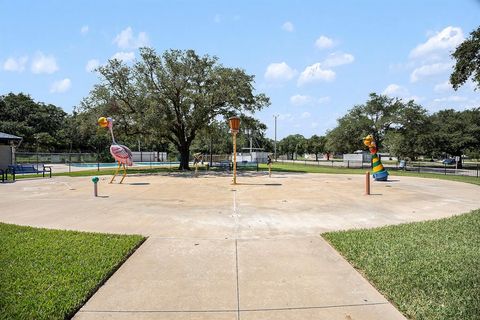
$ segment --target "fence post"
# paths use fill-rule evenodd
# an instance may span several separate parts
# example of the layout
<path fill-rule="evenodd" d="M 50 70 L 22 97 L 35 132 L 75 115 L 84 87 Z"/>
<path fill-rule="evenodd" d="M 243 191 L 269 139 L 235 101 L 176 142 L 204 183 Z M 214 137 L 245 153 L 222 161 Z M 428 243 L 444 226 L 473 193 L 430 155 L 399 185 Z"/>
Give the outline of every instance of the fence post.
<path fill-rule="evenodd" d="M 69 174 L 71 171 L 71 155 L 69 152 Z"/>
<path fill-rule="evenodd" d="M 479 178 L 479 165 L 477 162 L 477 178 Z"/>
<path fill-rule="evenodd" d="M 447 175 L 446 163 L 445 165 L 444 163 L 444 175 Z"/>

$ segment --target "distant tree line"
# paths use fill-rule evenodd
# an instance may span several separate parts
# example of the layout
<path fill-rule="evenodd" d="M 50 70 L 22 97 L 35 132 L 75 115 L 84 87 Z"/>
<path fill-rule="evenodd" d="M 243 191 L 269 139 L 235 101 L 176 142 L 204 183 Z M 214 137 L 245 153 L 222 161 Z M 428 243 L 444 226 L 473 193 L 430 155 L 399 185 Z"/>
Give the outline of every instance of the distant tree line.
<path fill-rule="evenodd" d="M 312 136 L 309 140 L 300 135 L 290 135 L 280 141 L 280 149 L 282 153 L 289 154 L 291 159 L 295 154 L 312 153 L 351 153 L 355 151 L 364 149 L 362 138 L 369 134 L 374 136 L 381 152 L 388 153 L 402 159 L 408 158 L 414 160 L 421 156 L 429 158 L 440 158 L 467 155 L 478 158 L 480 146 L 480 108 L 461 111 L 448 109 L 429 114 L 426 109 L 412 101 L 404 102 L 402 100 L 372 93 L 369 100 L 364 104 L 355 106 L 345 115 L 337 120 L 337 126 L 328 132 L 325 137 Z M 317 147 L 317 150 L 313 151 L 313 146 Z"/>
<path fill-rule="evenodd" d="M 97 117 L 110 114 L 106 111 L 101 113 L 93 109 L 79 111 L 75 108 L 71 114 L 67 114 L 64 110 L 54 105 L 34 101 L 29 95 L 22 93 L 16 94 L 11 93 L 0 96 L 0 132 L 16 135 L 24 138 L 19 149 L 25 152 L 70 152 L 97 153 L 102 161 L 111 161 L 108 149 L 111 142 L 108 133 L 97 126 Z M 194 140 L 192 141 L 190 153 L 200 152 L 206 154 L 228 154 L 232 152 L 232 141 L 227 121 L 215 119 L 199 129 Z M 143 151 L 164 151 L 171 155 L 171 160 L 179 160 L 179 153 L 175 145 L 163 137 L 157 135 L 154 131 L 142 133 L 130 133 L 131 128 L 126 128 L 121 125 L 121 121 L 117 121 L 115 128 L 117 139 L 135 151 L 139 148 Z M 266 138 L 265 133 L 267 126 L 251 116 L 241 115 L 241 130 L 237 137 L 237 145 L 239 150 L 249 147 L 251 137 L 253 147 L 261 147 L 268 151 L 273 153 L 273 140 Z"/>

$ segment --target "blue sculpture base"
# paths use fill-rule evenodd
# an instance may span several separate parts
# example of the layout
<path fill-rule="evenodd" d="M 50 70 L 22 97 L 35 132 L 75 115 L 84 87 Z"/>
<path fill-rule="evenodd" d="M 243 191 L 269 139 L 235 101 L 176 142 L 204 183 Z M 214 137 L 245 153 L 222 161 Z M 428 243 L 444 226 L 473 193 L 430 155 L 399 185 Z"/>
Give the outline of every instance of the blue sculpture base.
<path fill-rule="evenodd" d="M 373 174 L 373 178 L 377 181 L 387 181 L 388 179 L 388 172 L 385 170 L 377 173 Z"/>

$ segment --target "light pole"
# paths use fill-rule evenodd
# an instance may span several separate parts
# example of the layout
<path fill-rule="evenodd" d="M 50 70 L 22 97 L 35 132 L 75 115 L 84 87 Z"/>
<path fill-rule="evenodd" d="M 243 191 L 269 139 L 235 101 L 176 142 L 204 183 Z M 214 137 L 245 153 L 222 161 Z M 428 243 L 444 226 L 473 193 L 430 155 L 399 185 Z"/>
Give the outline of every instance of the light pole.
<path fill-rule="evenodd" d="M 236 185 L 236 136 L 239 131 L 240 123 L 240 118 L 238 117 L 232 117 L 230 118 L 229 119 L 229 125 L 231 130 L 233 141 L 233 152 L 234 156 L 233 163 L 233 184 Z"/>
<path fill-rule="evenodd" d="M 273 115 L 274 119 L 274 125 L 275 123 L 274 129 L 275 127 L 274 140 L 274 160 L 277 161 L 277 119 L 279 115 Z"/>
<path fill-rule="evenodd" d="M 248 135 L 249 139 L 250 146 L 249 149 L 250 154 L 252 157 L 252 133 L 253 133 L 252 129 L 246 129 L 245 133 Z"/>

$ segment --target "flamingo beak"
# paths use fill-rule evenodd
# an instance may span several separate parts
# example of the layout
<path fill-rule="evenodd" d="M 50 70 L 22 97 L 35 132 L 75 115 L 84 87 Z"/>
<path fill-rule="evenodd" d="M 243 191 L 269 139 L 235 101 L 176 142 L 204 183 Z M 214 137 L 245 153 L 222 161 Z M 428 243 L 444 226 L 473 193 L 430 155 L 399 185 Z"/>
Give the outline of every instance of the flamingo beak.
<path fill-rule="evenodd" d="M 108 121 L 106 117 L 100 117 L 98 120 L 98 125 L 99 125 L 104 128 L 106 128 L 108 125 Z"/>

